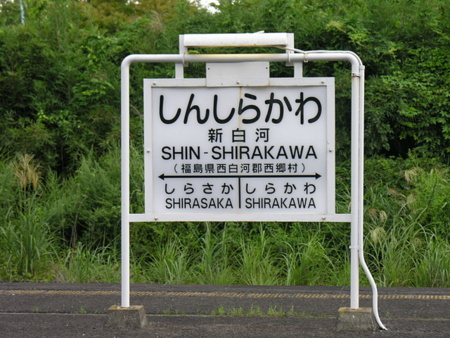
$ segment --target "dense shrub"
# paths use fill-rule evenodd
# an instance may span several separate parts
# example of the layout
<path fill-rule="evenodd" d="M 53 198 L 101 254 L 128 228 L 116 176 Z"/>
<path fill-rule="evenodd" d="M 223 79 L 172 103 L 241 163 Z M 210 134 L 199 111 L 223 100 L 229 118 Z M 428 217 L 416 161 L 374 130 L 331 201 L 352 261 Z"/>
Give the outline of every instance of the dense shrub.
<path fill-rule="evenodd" d="M 367 255 L 377 280 L 383 285 L 449 286 L 449 250 L 448 163 L 450 151 L 450 81 L 450 2 L 446 0 L 353 1 L 299 0 L 221 0 L 212 13 L 189 1 L 93 1 L 27 1 L 24 25 L 20 21 L 19 1 L 0 1 L 0 213 L 0 278 L 14 280 L 101 281 L 117 277 L 120 225 L 120 177 L 118 140 L 120 136 L 120 64 L 126 55 L 136 53 L 178 53 L 178 35 L 188 33 L 248 33 L 260 31 L 295 33 L 296 47 L 303 50 L 351 50 L 357 52 L 366 66 L 366 203 Z M 167 224 L 150 223 L 133 225 L 133 277 L 135 281 L 219 283 L 330 284 L 341 285 L 348 282 L 348 224 L 259 223 Z M 339 154 L 337 207 L 340 212 L 348 211 L 348 133 L 351 117 L 349 113 L 350 90 L 348 65 L 337 63 L 306 63 L 304 69 L 305 76 L 336 76 L 337 139 Z M 132 66 L 132 169 L 132 212 L 141 212 L 143 203 L 142 172 L 136 168 L 142 165 L 142 78 L 174 77 L 173 64 Z M 282 64 L 272 64 L 271 76 L 289 76 L 293 71 Z M 189 65 L 185 72 L 188 77 L 204 76 L 204 65 Z M 36 173 L 33 180 L 25 174 L 26 165 Z M 248 52 L 236 47 L 219 52 Z M 250 50 L 265 53 L 266 49 Z"/>

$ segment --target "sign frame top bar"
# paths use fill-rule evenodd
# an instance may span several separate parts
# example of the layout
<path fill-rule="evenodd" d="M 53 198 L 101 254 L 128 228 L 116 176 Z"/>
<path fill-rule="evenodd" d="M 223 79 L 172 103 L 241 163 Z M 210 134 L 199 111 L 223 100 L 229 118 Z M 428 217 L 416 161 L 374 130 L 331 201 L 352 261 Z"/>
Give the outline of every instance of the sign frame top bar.
<path fill-rule="evenodd" d="M 189 34 L 179 35 L 179 51 L 180 55 L 184 55 L 188 54 L 188 49 L 194 47 L 210 48 L 219 47 L 275 47 L 285 49 L 285 54 L 289 55 L 293 54 L 294 42 L 294 34 L 285 32 L 281 33 L 266 33 L 263 31 L 260 32 L 252 33 L 231 33 L 209 34 Z M 187 64 L 183 58 L 183 64 L 175 64 L 175 77 L 179 79 L 184 77 L 184 68 Z M 289 60 L 286 65 L 292 66 Z M 300 62 L 298 65 L 302 65 Z"/>
<path fill-rule="evenodd" d="M 186 48 L 193 47 L 231 47 L 235 46 L 244 47 L 259 47 L 263 46 L 283 47 L 292 48 L 294 43 L 294 33 L 262 33 L 242 33 L 220 34 L 190 34 L 180 35 L 180 47 L 182 46 Z"/>

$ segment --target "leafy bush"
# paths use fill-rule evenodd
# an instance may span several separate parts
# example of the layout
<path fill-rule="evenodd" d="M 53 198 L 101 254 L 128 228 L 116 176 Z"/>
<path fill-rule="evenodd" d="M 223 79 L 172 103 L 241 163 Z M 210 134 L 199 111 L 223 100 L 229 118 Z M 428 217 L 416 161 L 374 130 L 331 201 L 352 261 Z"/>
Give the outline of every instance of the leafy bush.
<path fill-rule="evenodd" d="M 381 0 L 361 2 L 311 0 L 258 0 L 220 1 L 215 13 L 200 9 L 189 1 L 163 2 L 77 2 L 67 0 L 29 3 L 26 24 L 19 24 L 17 4 L 5 3 L 0 15 L 0 83 L 1 87 L 0 130 L 5 137 L 0 141 L 0 149 L 6 149 L 11 154 L 20 151 L 34 154 L 44 166 L 65 174 L 73 173 L 77 169 L 81 157 L 92 151 L 100 155 L 119 138 L 119 100 L 120 64 L 125 56 L 135 53 L 178 53 L 178 35 L 188 33 L 294 32 L 296 41 L 295 46 L 304 50 L 352 50 L 359 54 L 366 66 L 366 102 L 367 114 L 366 141 L 368 154 L 406 155 L 410 149 L 419 149 L 425 154 L 447 158 L 450 150 L 449 113 L 449 77 L 450 57 L 447 52 L 450 42 L 449 2 L 445 0 L 388 2 Z M 304 64 L 305 76 L 337 76 L 337 140 L 348 140 L 349 114 L 348 67 L 335 63 L 311 63 Z M 174 67 L 170 64 L 134 65 L 132 73 L 133 122 L 140 122 L 142 114 L 142 78 L 174 77 Z M 291 76 L 293 70 L 280 63 L 272 64 L 271 74 L 276 77 Z M 204 65 L 191 65 L 185 69 L 188 77 L 204 76 Z M 249 51 L 240 47 L 218 51 L 240 53 Z M 272 52 L 272 49 L 257 49 L 250 52 Z M 342 143 L 340 154 L 345 153 L 346 143 Z M 135 141 L 143 142 L 139 134 Z"/>
<path fill-rule="evenodd" d="M 448 286 L 449 263 L 449 172 L 445 164 L 450 159 L 449 94 L 450 1 L 444 0 L 390 1 L 258 0 L 220 1 L 215 14 L 198 8 L 190 1 L 113 2 L 64 0 L 29 2 L 25 25 L 20 24 L 17 2 L 4 1 L 0 13 L 0 131 L 3 136 L 0 141 L 0 247 L 0 278 L 14 280 L 101 281 L 118 278 L 113 270 L 117 268 L 120 226 L 119 108 L 120 64 L 126 55 L 134 53 L 178 53 L 178 35 L 188 33 L 248 33 L 264 30 L 294 32 L 295 46 L 304 50 L 352 50 L 359 54 L 366 66 L 366 210 L 366 250 L 377 279 L 384 285 Z M 348 256 L 349 228 L 347 224 L 315 223 L 243 223 L 132 224 L 133 280 L 138 281 L 217 283 L 344 284 L 348 282 L 349 261 Z M 349 212 L 349 105 L 350 95 L 348 66 L 337 63 L 305 63 L 304 76 L 336 76 L 337 143 L 339 158 L 337 173 L 337 208 L 339 212 Z M 142 78 L 174 77 L 173 64 L 133 65 L 131 78 L 133 99 L 131 122 L 133 133 L 131 195 L 133 212 L 143 212 L 142 139 Z M 32 155 L 38 179 L 19 184 L 20 153 Z M 272 64 L 271 75 L 275 77 L 292 76 L 292 70 L 283 64 Z M 185 70 L 188 77 L 204 76 L 204 65 L 191 65 Z M 219 52 L 249 52 L 236 47 Z M 269 52 L 274 50 L 257 48 L 250 52 Z"/>

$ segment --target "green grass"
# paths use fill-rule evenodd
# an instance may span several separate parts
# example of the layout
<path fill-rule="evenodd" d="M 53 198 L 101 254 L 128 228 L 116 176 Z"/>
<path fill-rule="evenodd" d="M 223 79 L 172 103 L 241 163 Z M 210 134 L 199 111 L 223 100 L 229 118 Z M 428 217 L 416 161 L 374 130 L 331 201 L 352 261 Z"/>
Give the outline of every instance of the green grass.
<path fill-rule="evenodd" d="M 11 281 L 120 282 L 120 190 L 117 151 L 113 151 L 98 159 L 89 156 L 81 161 L 80 167 L 74 176 L 62 179 L 51 173 L 33 178 L 31 185 L 15 174 L 15 170 L 25 170 L 23 165 L 12 165 L 23 158 L 12 159 L 9 163 L 0 161 L 0 246 L 0 279 Z M 349 257 L 350 225 L 345 223 L 208 222 L 204 223 L 138 223 L 131 226 L 131 277 L 133 282 L 262 285 L 348 285 L 350 277 Z M 434 160 L 411 157 L 405 160 L 380 158 L 366 161 L 365 218 L 365 257 L 378 286 L 450 287 L 450 216 L 448 200 L 450 193 L 450 175 L 448 169 Z M 348 209 L 348 167 L 342 166 L 337 169 L 338 184 L 337 209 L 345 213 Z M 138 172 L 132 178 L 134 210 L 139 210 L 142 199 L 142 173 Z M 132 152 L 132 162 L 136 167 L 142 161 L 139 152 Z M 29 160 L 29 169 L 42 169 Z M 363 274 L 361 280 L 362 285 L 369 285 Z"/>
<path fill-rule="evenodd" d="M 260 306 L 254 305 L 249 308 L 244 308 L 240 307 L 238 308 L 221 306 L 213 310 L 209 313 L 204 314 L 206 315 L 215 316 L 246 317 L 291 317 L 312 318 L 316 318 L 321 316 L 315 316 L 307 314 L 304 312 L 297 312 L 293 305 L 289 309 L 285 309 L 280 306 L 270 306 L 264 310 Z"/>

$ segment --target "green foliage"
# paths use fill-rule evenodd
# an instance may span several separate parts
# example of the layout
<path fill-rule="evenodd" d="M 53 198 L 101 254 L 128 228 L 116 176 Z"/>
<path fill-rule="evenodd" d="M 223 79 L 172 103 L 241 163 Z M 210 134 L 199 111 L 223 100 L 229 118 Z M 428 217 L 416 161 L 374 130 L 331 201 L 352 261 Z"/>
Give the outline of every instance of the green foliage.
<path fill-rule="evenodd" d="M 5 249 L 0 252 L 1 280 L 35 280 L 77 282 L 117 282 L 119 278 L 119 245 L 120 217 L 118 148 L 113 148 L 104 157 L 96 159 L 91 155 L 84 157 L 76 173 L 62 181 L 53 172 L 41 178 L 38 173 L 41 168 L 28 156 L 18 156 L 7 163 L 0 162 L 0 207 L 3 215 L 0 226 L 0 246 Z M 137 282 L 231 284 L 324 285 L 347 285 L 349 281 L 349 225 L 344 223 L 218 223 L 149 223 L 135 224 L 131 227 L 132 281 Z M 448 190 L 449 171 L 437 161 L 412 155 L 407 160 L 375 158 L 366 161 L 365 246 L 367 261 L 378 283 L 385 286 L 421 286 L 448 287 L 450 266 Z M 133 203 L 142 203 L 142 177 L 133 176 Z M 345 196 L 338 199 L 338 208 L 345 212 L 349 204 L 345 184 L 337 192 Z M 337 170 L 339 177 L 349 176 L 345 164 Z M 132 164 L 137 165 L 141 160 L 138 153 L 132 152 Z"/>
<path fill-rule="evenodd" d="M 243 307 L 235 308 L 228 308 L 222 306 L 218 308 L 211 311 L 210 315 L 215 316 L 238 316 L 242 317 L 261 316 L 281 317 L 294 316 L 302 316 L 294 311 L 294 307 L 292 307 L 287 311 L 281 307 L 277 306 L 269 306 L 266 311 L 265 311 L 258 306 L 253 305 L 248 308 L 241 308 Z"/>
<path fill-rule="evenodd" d="M 26 1 L 25 24 L 21 24 L 18 1 L 0 1 L 0 131 L 3 136 L 0 140 L 0 248 L 0 278 L 12 280 L 116 281 L 120 227 L 120 177 L 118 141 L 120 137 L 120 64 L 125 56 L 135 53 L 178 53 L 178 35 L 188 33 L 214 33 L 291 32 L 295 34 L 295 46 L 303 50 L 353 50 L 361 57 L 366 67 L 366 186 L 366 252 L 377 281 L 386 286 L 449 286 L 449 172 L 445 164 L 450 159 L 449 94 L 450 1 L 444 0 L 353 1 L 297 0 L 220 0 L 214 13 L 198 8 L 191 1 L 104 1 L 42 0 Z M 349 228 L 347 224 L 312 223 L 191 223 L 169 224 L 133 224 L 132 231 L 133 281 L 165 282 L 280 284 L 322 284 L 343 285 L 348 283 L 349 263 L 348 254 Z M 349 208 L 348 132 L 351 119 L 349 112 L 350 91 L 348 66 L 337 63 L 305 63 L 304 76 L 336 76 L 336 124 L 339 165 L 337 169 L 337 210 L 346 213 Z M 132 117 L 131 199 L 133 212 L 143 212 L 142 139 L 142 78 L 174 78 L 173 64 L 132 65 Z M 25 156 L 29 157 L 30 168 L 38 172 L 36 185 L 31 180 L 23 184 Z M 291 76 L 292 70 L 283 64 L 271 64 L 271 76 Z M 204 65 L 189 65 L 185 72 L 187 77 L 205 76 Z M 217 51 L 222 53 L 250 51 L 236 48 Z M 283 52 L 257 48 L 249 52 Z M 402 160 L 381 156 L 403 156 Z"/>
<path fill-rule="evenodd" d="M 161 245 L 157 251 L 157 255 L 155 256 L 153 261 L 150 265 L 149 277 L 156 282 L 161 283 L 180 284 L 184 284 L 192 282 L 192 277 L 189 272 L 189 267 L 192 257 L 188 251 L 188 247 L 181 244 L 177 238 L 174 238 Z"/>
<path fill-rule="evenodd" d="M 329 273 L 333 268 L 333 264 L 330 257 L 325 243 L 320 239 L 319 235 L 315 234 L 305 243 L 300 243 L 293 247 L 288 246 L 290 249 L 284 255 L 286 270 L 285 274 L 286 280 L 284 284 L 289 285 L 315 285 L 330 282 L 323 279 L 323 276 L 329 275 Z"/>
<path fill-rule="evenodd" d="M 120 261 L 116 252 L 107 246 L 97 249 L 89 249 L 81 243 L 78 243 L 75 249 L 69 249 L 69 250 L 65 258 L 59 264 L 61 265 L 56 276 L 56 280 L 59 282 L 78 283 L 95 283 L 116 281 L 120 280 Z"/>
<path fill-rule="evenodd" d="M 368 188 L 366 192 L 367 254 L 381 285 L 390 286 L 412 285 L 416 286 L 423 285 L 447 287 L 450 252 L 449 240 L 450 222 L 448 210 L 448 183 L 449 175 L 448 170 L 434 160 L 424 159 L 411 155 L 406 161 L 381 159 L 369 161 L 368 182 Z"/>
<path fill-rule="evenodd" d="M 244 285 L 272 285 L 277 284 L 280 272 L 276 262 L 277 258 L 271 251 L 266 232 L 263 225 L 260 225 L 258 237 L 256 240 L 248 241 L 241 237 L 240 249 L 241 253 L 239 261 L 239 269 L 241 273 L 241 279 Z"/>
<path fill-rule="evenodd" d="M 356 1 L 292 0 L 262 0 L 220 1 L 214 14 L 199 8 L 187 1 L 92 1 L 88 2 L 40 0 L 27 2 L 25 26 L 20 24 L 17 2 L 3 1 L 0 16 L 0 96 L 2 103 L 0 129 L 3 137 L 0 146 L 13 153 L 20 151 L 34 154 L 43 164 L 65 174 L 76 171 L 80 157 L 92 150 L 100 154 L 119 138 L 119 65 L 126 55 L 134 53 L 178 53 L 178 34 L 190 33 L 279 32 L 294 32 L 296 41 L 295 46 L 301 49 L 353 50 L 359 54 L 366 66 L 367 150 L 369 154 L 391 154 L 405 156 L 410 149 L 418 148 L 424 153 L 448 158 L 450 133 L 448 125 L 449 113 L 449 82 L 450 6 L 447 0 L 419 1 Z M 337 76 L 337 126 L 340 154 L 345 154 L 348 142 L 347 132 L 350 121 L 348 110 L 350 92 L 348 86 L 348 70 L 331 63 L 307 63 L 305 67 L 305 76 Z M 173 65 L 133 66 L 132 93 L 135 98 L 133 122 L 139 122 L 142 114 L 141 81 L 142 77 L 174 77 Z M 281 64 L 272 64 L 272 76 L 290 76 L 291 70 Z M 190 65 L 186 70 L 187 76 L 199 76 L 201 65 Z M 229 50 L 219 52 L 243 52 L 242 48 Z"/>
<path fill-rule="evenodd" d="M 40 203 L 41 186 L 38 166 L 32 162 L 32 157 L 20 156 L 8 165 L 1 164 L 0 169 L 0 177 L 3 183 L 0 192 L 0 203 L 2 214 L 0 226 L 0 245 L 2 249 L 0 256 L 0 265 L 2 269 L 0 278 L 26 280 L 36 278 L 45 278 L 49 272 L 53 253 L 53 240 L 48 223 L 44 215 L 45 206 Z"/>
<path fill-rule="evenodd" d="M 448 42 L 440 48 L 431 48 L 425 47 L 408 51 L 407 59 L 403 62 L 401 70 L 396 70 L 390 75 L 385 75 L 369 82 L 374 91 L 372 96 L 368 95 L 368 113 L 371 133 L 377 135 L 378 143 L 396 153 L 404 154 L 408 149 L 416 148 L 424 154 L 442 156 L 448 154 L 450 147 L 450 137 L 448 125 L 450 110 L 448 88 L 450 83 L 447 75 L 450 70 L 450 57 L 444 51 L 448 46 Z M 376 150 L 376 141 L 370 144 L 371 150 Z M 396 134 L 398 138 L 392 138 Z"/>
<path fill-rule="evenodd" d="M 448 197 L 450 193 L 449 183 L 450 175 L 447 168 L 433 168 L 428 171 L 417 166 L 405 171 L 405 178 L 411 186 L 410 193 L 407 197 L 408 205 L 408 210 L 411 214 L 411 217 L 415 217 L 420 224 L 426 224 L 428 229 L 434 229 L 435 233 L 441 238 L 450 239 L 449 235 L 450 225 L 448 216 L 450 212 L 450 207 L 448 201 Z"/>
<path fill-rule="evenodd" d="M 120 178 L 119 151 L 117 148 L 108 153 L 99 161 L 95 160 L 92 153 L 81 159 L 80 167 L 71 179 L 60 184 L 55 176 L 50 176 L 48 180 L 49 186 L 47 216 L 53 231 L 57 232 L 62 242 L 75 248 L 78 241 L 89 243 L 93 247 L 105 245 L 112 242 L 120 233 Z"/>
<path fill-rule="evenodd" d="M 24 210 L 15 214 L 8 214 L 3 221 L 4 225 L 1 229 L 1 239 L 4 263 L 4 267 L 8 273 L 21 279 L 28 279 L 35 278 L 34 276 L 40 274 L 42 268 L 45 270 L 50 262 L 52 240 L 49 231 L 48 224 L 43 220 L 41 212 L 34 204 L 33 198 L 29 198 L 26 205 Z"/>
<path fill-rule="evenodd" d="M 413 278 L 415 287 L 416 286 L 426 285 L 432 287 L 449 287 L 450 273 L 450 248 L 448 242 L 436 236 L 432 235 L 428 238 L 426 238 L 426 244 L 423 244 L 423 257 L 414 265 L 414 274 Z"/>
<path fill-rule="evenodd" d="M 202 245 L 200 253 L 200 257 L 197 266 L 198 271 L 197 276 L 197 280 L 200 284 L 223 285 L 227 285 L 234 284 L 234 274 L 232 264 L 235 258 L 232 252 L 228 252 L 231 248 L 229 243 L 232 243 L 227 227 L 224 227 L 221 233 L 213 234 L 212 225 L 210 223 L 206 223 L 206 231 L 202 240 Z"/>

